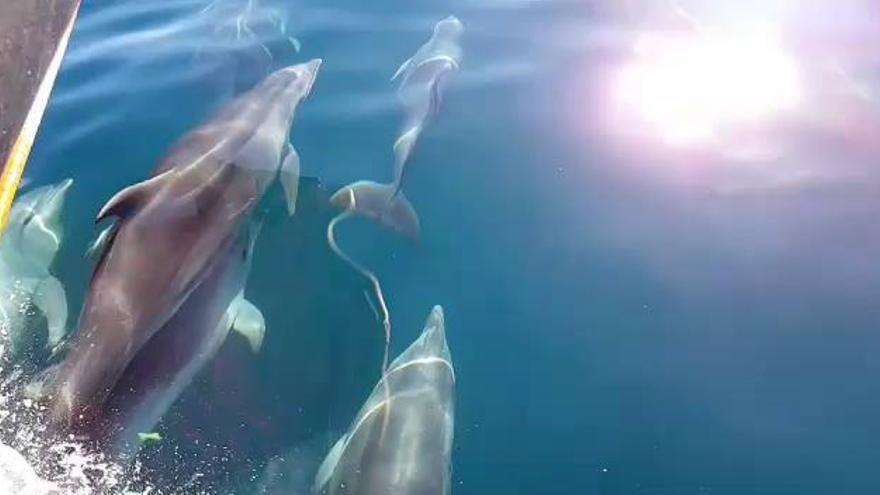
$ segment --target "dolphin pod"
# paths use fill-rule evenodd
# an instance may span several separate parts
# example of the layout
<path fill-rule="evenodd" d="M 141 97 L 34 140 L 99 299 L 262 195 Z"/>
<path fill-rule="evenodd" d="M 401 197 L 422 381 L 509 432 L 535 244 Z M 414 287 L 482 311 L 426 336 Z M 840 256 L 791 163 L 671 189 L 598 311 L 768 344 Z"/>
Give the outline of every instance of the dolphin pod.
<path fill-rule="evenodd" d="M 61 215 L 67 193 L 73 181 L 68 179 L 57 184 L 40 187 L 21 196 L 13 205 L 7 230 L 0 243 L 0 326 L 3 342 L 2 362 L 1 366 L 20 362 L 26 349 L 36 340 L 45 340 L 46 347 L 51 351 L 64 337 L 68 315 L 67 297 L 63 286 L 50 270 L 61 245 L 63 237 Z M 44 337 L 35 333 L 27 310 L 32 306 L 45 318 L 47 331 Z"/>
<path fill-rule="evenodd" d="M 444 495 L 450 493 L 451 460 L 454 426 L 454 401 L 455 375 L 445 335 L 444 313 L 440 306 L 435 306 L 428 318 L 421 336 L 395 360 L 360 410 L 347 433 L 337 441 L 319 468 L 313 488 L 314 493 L 322 495 L 367 495 L 384 494 L 407 495 Z"/>
<path fill-rule="evenodd" d="M 0 291 L 11 290 L 7 281 L 16 280 L 14 290 L 24 289 L 47 321 L 47 347 L 65 356 L 24 390 L 27 395 L 42 399 L 52 432 L 88 437 L 116 460 L 131 460 L 142 446 L 161 441 L 167 430 L 157 424 L 234 331 L 244 336 L 252 353 L 259 353 L 267 327 L 261 311 L 244 296 L 260 225 L 258 206 L 276 181 L 283 191 L 289 215 L 296 213 L 301 158 L 288 139 L 298 105 L 310 94 L 322 62 L 318 59 L 276 70 L 181 138 L 157 164 L 148 179 L 120 190 L 100 209 L 95 222 L 105 226 L 87 251 L 95 262 L 75 333 L 65 340 L 67 305 L 64 289 L 49 271 L 62 239 L 59 216 L 70 181 L 32 191 L 18 201 L 9 230 L 0 245 Z M 463 24 L 452 15 L 437 23 L 430 38 L 392 76 L 405 116 L 401 132 L 394 144 L 393 181 L 384 184 L 361 179 L 338 189 L 328 201 L 342 212 L 327 224 L 328 243 L 335 253 L 372 282 L 385 330 L 385 349 L 381 377 L 347 431 L 330 450 L 314 479 L 313 492 L 323 495 L 448 495 L 450 488 L 454 416 L 455 374 L 446 339 L 443 308 L 434 306 L 419 338 L 389 364 L 391 329 L 390 314 L 377 276 L 339 249 L 333 234 L 337 223 L 358 215 L 417 243 L 420 237 L 420 220 L 404 191 L 408 164 L 419 136 L 439 111 L 445 81 L 460 67 Z M 23 327 L 3 299 L 0 303 L 0 329 Z"/>
<path fill-rule="evenodd" d="M 104 238 L 80 317 L 79 328 L 66 358 L 52 373 L 47 389 L 50 420 L 57 426 L 83 426 L 101 418 L 102 409 L 128 367 L 150 351 L 154 340 L 174 332 L 180 325 L 199 324 L 200 332 L 188 328 L 187 336 L 199 341 L 184 346 L 190 355 L 175 356 L 169 370 L 192 375 L 192 363 L 204 364 L 204 354 L 213 348 L 226 311 L 242 291 L 251 239 L 246 232 L 254 209 L 279 173 L 290 205 L 298 182 L 298 160 L 286 159 L 293 151 L 287 139 L 297 106 L 309 94 L 321 63 L 317 60 L 284 68 L 269 75 L 265 80 L 218 111 L 213 118 L 183 137 L 159 163 L 150 179 L 121 190 L 101 209 L 96 221 L 115 218 L 114 228 Z M 155 379 L 176 391 L 180 381 L 165 376 Z M 144 417 L 154 418 L 163 411 L 144 412 Z"/>

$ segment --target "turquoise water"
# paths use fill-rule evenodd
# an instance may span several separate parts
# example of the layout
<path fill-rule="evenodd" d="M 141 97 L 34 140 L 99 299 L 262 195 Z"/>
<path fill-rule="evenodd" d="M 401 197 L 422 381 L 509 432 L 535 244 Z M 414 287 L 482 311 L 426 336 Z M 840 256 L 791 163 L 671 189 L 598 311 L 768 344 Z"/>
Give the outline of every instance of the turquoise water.
<path fill-rule="evenodd" d="M 395 356 L 417 337 L 433 304 L 443 304 L 457 382 L 452 488 L 454 494 L 810 494 L 875 492 L 878 429 L 876 338 L 880 276 L 874 256 L 880 244 L 875 225 L 877 175 L 870 166 L 871 148 L 813 130 L 795 132 L 787 158 L 741 168 L 712 153 L 665 152 L 649 143 L 618 139 L 605 125 L 606 75 L 628 54 L 628 36 L 642 25 L 626 10 L 603 2 L 497 0 L 252 3 L 250 33 L 237 38 L 235 17 L 247 10 L 247 2 L 223 0 L 205 12 L 206 1 L 86 1 L 29 166 L 28 178 L 34 185 L 74 177 L 63 220 L 66 236 L 56 267 L 76 316 L 93 266 L 82 256 L 95 232 L 93 216 L 117 190 L 146 178 L 165 150 L 212 111 L 277 68 L 318 57 L 325 60 L 313 92 L 297 113 L 291 138 L 302 159 L 304 205 L 292 220 L 284 216 L 280 191 L 272 192 L 246 292 L 267 318 L 264 352 L 255 357 L 224 348 L 159 425 L 168 440 L 142 454 L 147 480 L 173 493 L 204 489 L 211 493 L 301 493 L 316 465 L 349 423 L 381 373 L 382 330 L 362 293 L 369 285 L 327 249 L 324 228 L 336 212 L 325 201 L 336 188 L 358 179 L 390 180 L 394 144 L 402 118 L 389 77 L 428 37 L 435 22 L 453 13 L 465 24 L 463 66 L 450 83 L 437 118 L 425 131 L 413 157 L 407 191 L 422 221 L 422 240 L 416 245 L 364 221 L 351 221 L 339 229 L 340 244 L 381 278 L 391 310 Z M 287 21 L 283 35 L 269 12 Z"/>

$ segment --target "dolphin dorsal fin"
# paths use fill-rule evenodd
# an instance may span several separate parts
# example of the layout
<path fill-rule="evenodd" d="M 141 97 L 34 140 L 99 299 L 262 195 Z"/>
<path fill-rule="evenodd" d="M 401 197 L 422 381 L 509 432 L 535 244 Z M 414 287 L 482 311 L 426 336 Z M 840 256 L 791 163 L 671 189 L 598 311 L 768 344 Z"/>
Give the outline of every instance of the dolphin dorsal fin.
<path fill-rule="evenodd" d="M 160 188 L 168 174 L 173 173 L 173 168 L 159 175 L 142 182 L 132 185 L 121 190 L 108 201 L 101 209 L 96 218 L 95 222 L 98 223 L 107 218 L 112 217 L 124 218 L 130 214 L 146 201 L 149 196 L 153 194 Z"/>

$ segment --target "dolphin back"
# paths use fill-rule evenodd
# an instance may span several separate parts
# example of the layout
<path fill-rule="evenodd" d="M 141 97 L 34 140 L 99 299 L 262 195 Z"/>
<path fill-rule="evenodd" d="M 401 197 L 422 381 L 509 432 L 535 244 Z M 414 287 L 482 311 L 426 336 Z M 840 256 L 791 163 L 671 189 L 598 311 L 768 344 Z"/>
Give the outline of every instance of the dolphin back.
<path fill-rule="evenodd" d="M 454 420 L 454 371 L 446 342 L 442 309 L 437 305 L 429 317 L 422 335 L 392 363 L 384 381 L 379 382 L 357 416 L 349 431 L 333 448 L 320 468 L 314 486 L 314 492 L 324 495 L 367 495 L 374 494 L 417 495 L 444 495 L 450 493 L 451 455 Z"/>

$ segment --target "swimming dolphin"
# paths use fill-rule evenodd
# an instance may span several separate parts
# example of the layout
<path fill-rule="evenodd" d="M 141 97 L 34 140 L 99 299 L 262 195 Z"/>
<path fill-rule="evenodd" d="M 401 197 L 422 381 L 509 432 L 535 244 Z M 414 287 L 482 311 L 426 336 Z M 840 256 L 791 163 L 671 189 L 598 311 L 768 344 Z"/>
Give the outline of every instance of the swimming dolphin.
<path fill-rule="evenodd" d="M 399 67 L 392 80 L 401 79 L 397 94 L 406 114 L 402 132 L 393 146 L 395 159 L 392 182 L 387 184 L 366 180 L 357 181 L 339 190 L 331 199 L 333 204 L 355 215 L 359 215 L 412 239 L 419 239 L 419 219 L 410 202 L 402 192 L 409 158 L 422 131 L 439 111 L 443 88 L 449 74 L 458 70 L 462 56 L 460 41 L 464 28 L 460 20 L 452 15 L 436 23 L 430 39 Z"/>
<path fill-rule="evenodd" d="M 234 326 L 244 333 L 254 351 L 258 351 L 262 341 L 265 325 L 261 312 L 243 298 L 243 288 L 250 270 L 253 246 L 259 227 L 252 225 L 245 228 L 236 241 L 228 246 L 203 280 L 171 318 L 144 346 L 128 366 L 105 403 L 101 438 L 113 454 L 126 456 L 136 451 L 143 443 L 138 441 L 140 433 L 151 431 L 170 407 L 209 360 L 213 358 Z"/>
<path fill-rule="evenodd" d="M 428 318 L 422 335 L 391 364 L 385 377 L 376 386 L 347 432 L 332 448 L 318 470 L 313 488 L 317 495 L 366 495 L 383 494 L 406 495 L 446 495 L 450 493 L 451 451 L 453 441 L 455 376 L 445 335 L 443 310 L 436 305 Z"/>
<path fill-rule="evenodd" d="M 395 164 L 394 181 L 398 190 L 402 187 L 405 171 L 405 167 L 414 146 L 423 129 L 439 112 L 444 87 L 449 75 L 459 69 L 462 57 L 461 38 L 465 28 L 460 20 L 454 16 L 449 16 L 435 25 L 431 38 L 410 58 L 403 63 L 391 80 L 401 78 L 397 93 L 406 115 L 402 132 L 394 145 Z"/>
<path fill-rule="evenodd" d="M 73 182 L 71 178 L 59 183 L 38 188 L 20 196 L 13 206 L 7 230 L 0 241 L 0 330 L 5 348 L 3 354 L 4 364 L 10 364 L 19 360 L 25 347 L 37 340 L 44 340 L 29 330 L 29 308 L 34 307 L 45 317 L 47 333 L 44 338 L 47 348 L 52 349 L 60 342 L 65 333 L 68 314 L 67 300 L 64 287 L 50 271 L 63 239 L 61 215 L 68 190 Z"/>
<path fill-rule="evenodd" d="M 121 190 L 101 210 L 96 220 L 114 217 L 117 223 L 97 262 L 81 313 L 78 334 L 66 359 L 55 373 L 49 388 L 49 416 L 55 425 L 91 422 L 100 412 L 100 408 L 129 363 L 160 328 L 164 327 L 205 279 L 218 271 L 253 210 L 278 174 L 291 175 L 286 158 L 291 148 L 287 140 L 297 105 L 310 93 L 321 62 L 317 59 L 281 69 L 268 76 L 265 80 L 218 111 L 211 120 L 184 136 L 158 165 L 151 179 Z M 282 180 L 289 198 L 293 194 L 289 188 L 296 180 Z M 226 308 L 234 297 L 233 293 L 221 306 Z"/>

